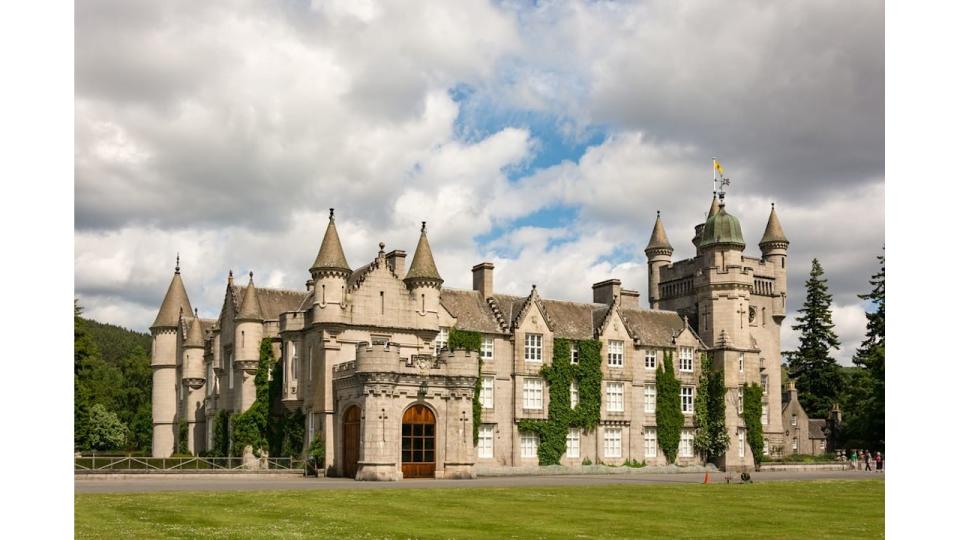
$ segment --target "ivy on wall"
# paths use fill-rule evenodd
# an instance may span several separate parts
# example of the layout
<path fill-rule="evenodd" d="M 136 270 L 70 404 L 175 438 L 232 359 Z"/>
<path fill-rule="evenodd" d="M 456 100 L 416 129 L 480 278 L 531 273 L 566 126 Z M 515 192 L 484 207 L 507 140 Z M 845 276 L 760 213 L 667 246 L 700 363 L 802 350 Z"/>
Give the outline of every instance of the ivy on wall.
<path fill-rule="evenodd" d="M 479 332 L 460 330 L 451 328 L 448 338 L 448 350 L 463 349 L 474 352 L 479 355 L 482 341 L 482 336 Z M 482 407 L 480 401 L 480 396 L 482 385 L 481 368 L 482 370 L 482 359 L 478 364 L 478 375 L 475 383 L 473 400 L 472 405 L 473 427 L 473 435 L 474 445 L 478 444 L 479 434 L 479 429 L 481 421 Z"/>
<path fill-rule="evenodd" d="M 232 435 L 232 448 L 234 455 L 241 456 L 246 445 L 252 446 L 255 455 L 260 456 L 261 450 L 268 447 L 269 440 L 268 425 L 270 391 L 269 386 L 269 370 L 274 360 L 271 341 L 268 337 L 261 340 L 259 361 L 254 380 L 256 392 L 256 399 L 249 409 L 234 416 Z"/>
<path fill-rule="evenodd" d="M 540 373 L 547 382 L 550 399 L 548 409 L 548 418 L 544 420 L 523 419 L 518 422 L 519 431 L 534 432 L 539 436 L 538 457 L 540 465 L 557 465 L 566 450 L 566 438 L 570 428 L 580 428 L 586 431 L 595 430 L 600 418 L 601 397 L 600 390 L 602 377 L 600 352 L 602 347 L 598 340 L 575 341 L 578 348 L 579 364 L 572 364 L 570 360 L 571 340 L 557 338 L 553 341 L 552 364 L 542 366 Z M 578 406 L 571 408 L 570 403 L 570 387 L 575 380 L 578 384 L 579 390 Z"/>
<path fill-rule="evenodd" d="M 676 377 L 673 365 L 673 357 L 672 352 L 666 350 L 662 364 L 656 371 L 656 407 L 657 439 L 659 445 L 663 451 L 668 463 L 673 463 L 676 458 L 679 446 L 680 434 L 683 423 L 683 417 L 680 400 L 680 382 Z"/>
<path fill-rule="evenodd" d="M 184 418 L 180 418 L 178 424 L 178 431 L 177 454 L 189 454 L 188 443 L 188 426 L 187 422 Z"/>
<path fill-rule="evenodd" d="M 724 385 L 723 373 L 719 370 L 713 368 L 709 362 L 706 354 L 701 354 L 701 363 L 702 369 L 694 405 L 695 415 L 695 422 L 697 429 L 694 439 L 694 448 L 708 462 L 724 454 L 729 446 L 730 438 L 725 425 L 725 401 L 726 389 Z"/>
<path fill-rule="evenodd" d="M 222 409 L 216 413 L 214 420 L 214 430 L 213 447 L 209 452 L 212 456 L 221 457 L 226 457 L 229 452 L 229 419 L 230 413 Z"/>
<path fill-rule="evenodd" d="M 763 455 L 763 427 L 761 422 L 762 406 L 761 402 L 762 398 L 762 387 L 756 383 L 752 383 L 744 387 L 744 392 L 743 415 L 747 433 L 746 436 L 752 452 L 755 465 L 759 466 L 761 460 Z"/>

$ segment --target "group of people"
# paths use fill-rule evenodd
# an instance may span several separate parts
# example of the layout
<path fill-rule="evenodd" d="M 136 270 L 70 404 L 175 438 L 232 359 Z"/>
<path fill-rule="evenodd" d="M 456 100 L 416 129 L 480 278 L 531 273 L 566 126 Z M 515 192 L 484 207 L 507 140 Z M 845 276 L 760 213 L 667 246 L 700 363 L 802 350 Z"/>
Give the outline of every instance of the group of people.
<path fill-rule="evenodd" d="M 883 463 L 884 459 L 881 452 L 872 453 L 868 450 L 856 449 L 849 450 L 849 458 L 847 454 L 843 454 L 844 461 L 848 461 L 853 469 L 858 470 L 881 472 L 883 469 Z"/>

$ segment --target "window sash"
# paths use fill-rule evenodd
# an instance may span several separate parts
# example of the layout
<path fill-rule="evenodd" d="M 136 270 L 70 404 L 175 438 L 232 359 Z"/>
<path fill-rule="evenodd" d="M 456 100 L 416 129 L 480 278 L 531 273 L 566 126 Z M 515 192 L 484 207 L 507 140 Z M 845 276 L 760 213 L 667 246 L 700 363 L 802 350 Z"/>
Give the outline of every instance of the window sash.
<path fill-rule="evenodd" d="M 622 453 L 621 444 L 621 440 L 622 432 L 621 428 L 604 428 L 604 457 L 617 458 L 621 457 Z"/>
<path fill-rule="evenodd" d="M 579 364 L 579 354 L 578 345 L 575 343 L 570 343 L 570 362 L 575 365 Z"/>
<path fill-rule="evenodd" d="M 580 458 L 580 430 L 576 428 L 571 428 L 568 432 L 566 439 L 566 458 Z"/>
<path fill-rule="evenodd" d="M 693 442 L 694 438 L 692 430 L 683 429 L 681 432 L 679 452 L 680 457 L 684 457 L 688 458 L 693 457 Z"/>
<path fill-rule="evenodd" d="M 573 381 L 570 386 L 570 403 L 571 409 L 575 408 L 579 402 L 579 386 L 577 381 Z"/>
<path fill-rule="evenodd" d="M 681 386 L 681 398 L 682 412 L 685 414 L 693 414 L 693 387 L 689 386 Z"/>
<path fill-rule="evenodd" d="M 649 458 L 657 458 L 657 446 L 656 429 L 651 427 L 644 428 L 644 457 Z"/>
<path fill-rule="evenodd" d="M 656 355 L 656 351 L 649 350 L 645 352 L 645 361 L 644 359 L 646 369 L 656 369 L 657 365 Z"/>
<path fill-rule="evenodd" d="M 745 436 L 744 431 L 741 427 L 737 432 L 738 444 L 738 457 L 742 458 L 745 457 Z"/>
<path fill-rule="evenodd" d="M 484 359 L 492 359 L 494 354 L 494 341 L 492 337 L 484 337 L 481 346 L 481 357 Z"/>
<path fill-rule="evenodd" d="M 526 433 L 521 433 L 521 458 L 533 458 L 537 457 L 538 437 L 536 434 Z"/>
<path fill-rule="evenodd" d="M 693 372 L 693 348 L 687 347 L 680 347 L 679 370 L 682 372 Z"/>
<path fill-rule="evenodd" d="M 656 385 L 645 385 L 644 390 L 644 413 L 656 413 Z"/>
<path fill-rule="evenodd" d="M 624 412 L 624 383 L 606 383 L 607 410 L 609 412 Z"/>
<path fill-rule="evenodd" d="M 481 395 L 481 402 L 482 408 L 489 409 L 494 408 L 494 393 L 495 389 L 494 378 L 489 376 L 484 376 L 482 380 Z"/>
<path fill-rule="evenodd" d="M 543 406 L 543 383 L 542 379 L 530 378 L 525 378 L 523 384 L 523 408 L 529 410 L 542 410 Z"/>
<path fill-rule="evenodd" d="M 526 333 L 524 343 L 524 360 L 528 362 L 542 362 L 542 335 L 538 334 Z"/>
<path fill-rule="evenodd" d="M 615 367 L 622 367 L 624 358 L 623 347 L 624 343 L 623 341 L 615 340 L 610 340 L 608 343 L 608 366 Z"/>
<path fill-rule="evenodd" d="M 478 445 L 478 457 L 483 458 L 493 458 L 493 425 L 481 425 L 479 430 Z"/>

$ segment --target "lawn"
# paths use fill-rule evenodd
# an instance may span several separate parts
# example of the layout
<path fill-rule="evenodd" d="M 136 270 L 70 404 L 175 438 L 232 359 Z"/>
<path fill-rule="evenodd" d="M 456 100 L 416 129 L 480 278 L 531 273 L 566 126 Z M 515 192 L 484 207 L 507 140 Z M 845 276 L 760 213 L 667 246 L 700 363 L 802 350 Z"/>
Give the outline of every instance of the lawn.
<path fill-rule="evenodd" d="M 153 538 L 504 538 L 705 537 L 716 538 L 878 538 L 884 535 L 884 482 L 877 480 L 841 481 L 840 480 L 771 482 L 748 485 L 731 484 L 621 485 L 463 489 L 389 489 L 121 494 L 80 494 L 75 496 L 76 537 Z"/>

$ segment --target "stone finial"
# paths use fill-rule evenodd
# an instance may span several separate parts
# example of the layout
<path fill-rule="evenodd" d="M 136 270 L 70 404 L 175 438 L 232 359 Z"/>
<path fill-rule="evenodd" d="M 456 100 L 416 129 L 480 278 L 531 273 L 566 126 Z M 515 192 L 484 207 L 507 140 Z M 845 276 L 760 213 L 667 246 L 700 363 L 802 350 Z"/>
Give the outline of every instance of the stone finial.
<path fill-rule="evenodd" d="M 175 273 L 178 274 L 180 273 L 180 258 L 179 251 L 176 256 L 176 260 Z"/>
<path fill-rule="evenodd" d="M 334 208 L 330 208 L 329 211 L 329 221 L 333 222 L 335 218 L 334 215 Z"/>
<path fill-rule="evenodd" d="M 426 221 L 422 221 L 421 224 L 421 232 L 426 232 Z"/>

